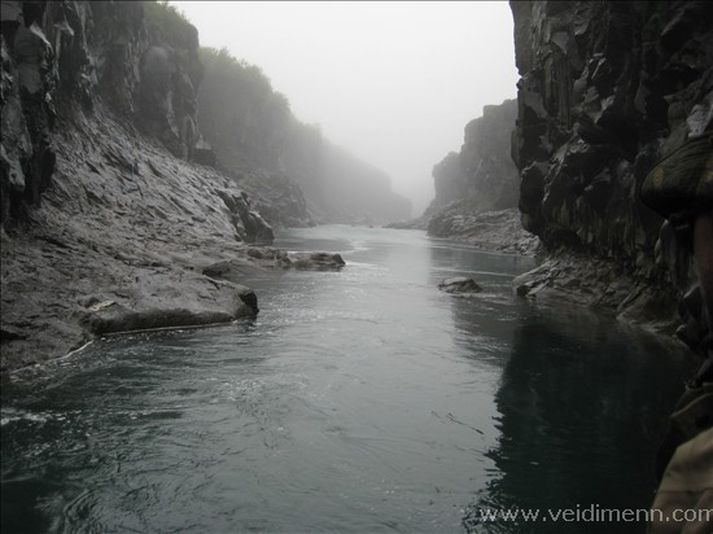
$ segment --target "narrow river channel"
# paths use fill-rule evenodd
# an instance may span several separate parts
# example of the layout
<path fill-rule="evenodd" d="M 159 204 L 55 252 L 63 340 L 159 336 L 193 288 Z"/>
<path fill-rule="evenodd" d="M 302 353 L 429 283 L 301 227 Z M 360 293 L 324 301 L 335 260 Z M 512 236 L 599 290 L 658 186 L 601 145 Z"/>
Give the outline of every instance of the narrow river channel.
<path fill-rule="evenodd" d="M 246 281 L 259 295 L 261 312 L 255 321 L 216 328 L 134 335 L 98 341 L 75 355 L 14 376 L 2 389 L 2 532 L 19 532 L 462 532 L 464 516 L 472 519 L 478 507 L 647 507 L 654 488 L 652 463 L 663 422 L 680 391 L 687 367 L 683 354 L 652 337 L 581 309 L 527 302 L 512 295 L 511 279 L 534 265 L 533 259 L 484 253 L 466 246 L 428 239 L 422 232 L 339 226 L 282 231 L 275 245 L 291 250 L 340 251 L 348 265 L 342 272 L 270 272 Z M 471 524 L 481 532 L 615 532 L 617 526 L 557 524 L 545 528 L 513 520 L 495 525 Z M 455 275 L 470 275 L 486 289 L 481 295 L 463 299 L 437 291 L 437 281 Z"/>

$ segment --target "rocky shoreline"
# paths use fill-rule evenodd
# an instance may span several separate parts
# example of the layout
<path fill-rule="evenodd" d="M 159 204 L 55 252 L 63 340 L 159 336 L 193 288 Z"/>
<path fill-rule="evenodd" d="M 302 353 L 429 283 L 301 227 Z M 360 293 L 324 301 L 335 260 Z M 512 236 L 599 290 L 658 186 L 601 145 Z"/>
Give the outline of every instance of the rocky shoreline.
<path fill-rule="evenodd" d="M 247 273 L 268 269 L 340 269 L 344 262 L 329 255 L 291 257 L 267 247 L 274 239 L 273 225 L 313 225 L 302 189 L 286 175 L 256 167 L 225 168 L 201 134 L 197 94 L 206 72 L 200 61 L 198 31 L 171 6 L 153 2 L 85 2 L 39 3 L 3 2 L 1 106 L 3 136 L 0 157 L 0 350 L 0 374 L 69 353 L 95 337 L 125 331 L 228 323 L 258 313 L 257 296 L 241 283 Z M 223 262 L 240 263 L 244 268 L 219 277 L 214 266 Z"/>
<path fill-rule="evenodd" d="M 427 212 L 414 220 L 392 223 L 384 227 L 392 229 L 405 229 L 426 230 L 429 237 L 463 242 L 485 251 L 534 256 L 543 252 L 538 237 L 524 230 L 520 221 L 520 212 L 515 208 L 482 212 L 474 211 L 468 201 L 452 202 L 434 214 Z"/>
<path fill-rule="evenodd" d="M 460 203 L 454 203 L 433 216 L 428 223 L 427 230 L 429 236 L 465 242 L 477 248 L 489 251 L 528 256 L 534 256 L 541 250 L 539 239 L 522 228 L 519 211 L 514 208 L 497 211 L 474 213 Z"/>
<path fill-rule="evenodd" d="M 616 316 L 619 320 L 665 336 L 676 334 L 681 324 L 677 311 L 678 296 L 673 289 L 665 290 L 646 279 L 631 273 L 620 264 L 610 260 L 593 258 L 585 254 L 573 252 L 564 248 L 556 251 L 550 251 L 536 268 L 515 278 L 513 282 L 513 291 L 520 297 L 532 300 L 545 301 L 553 300 L 593 309 L 606 314 Z"/>
<path fill-rule="evenodd" d="M 463 242 L 484 251 L 535 257 L 538 262 L 537 267 L 513 279 L 513 293 L 521 298 L 545 302 L 556 301 L 592 309 L 604 314 L 614 316 L 623 322 L 669 338 L 674 337 L 685 343 L 688 329 L 696 326 L 683 324 L 680 315 L 679 297 L 676 290 L 630 269 L 611 258 L 595 258 L 583 251 L 577 251 L 565 247 L 547 248 L 536 235 L 524 230 L 520 221 L 521 214 L 518 209 L 474 213 L 467 200 L 449 204 L 434 215 L 388 226 L 392 228 L 419 229 L 425 227 L 432 238 Z"/>
<path fill-rule="evenodd" d="M 322 269 L 339 261 L 331 257 L 289 256 L 272 248 L 256 246 L 253 242 L 272 241 L 272 229 L 250 205 L 250 198 L 239 187 L 239 181 L 218 173 L 215 169 L 177 159 L 161 145 L 131 129 L 106 110 L 98 109 L 92 114 L 77 113 L 74 125 L 68 125 L 56 147 L 57 158 L 54 182 L 43 195 L 41 206 L 29 210 L 23 219 L 7 222 L 0 233 L 2 323 L 0 327 L 1 373 L 61 356 L 81 346 L 94 337 L 119 331 L 225 323 L 254 316 L 258 310 L 256 294 L 239 283 L 248 272 L 240 271 L 232 277 L 216 276 L 214 267 L 218 262 L 238 261 L 252 272 L 283 268 Z"/>
<path fill-rule="evenodd" d="M 124 330 L 227 322 L 256 314 L 256 296 L 240 283 L 253 270 L 293 268 L 340 269 L 344 264 L 329 256 L 293 257 L 267 247 L 275 236 L 271 224 L 313 224 L 306 197 L 290 177 L 257 169 L 216 169 L 216 156 L 200 134 L 196 93 L 202 77 L 196 28 L 156 3 L 9 3 L 3 13 L 1 102 L 3 137 L 0 158 L 1 372 L 67 353 L 95 335 Z M 516 57 L 520 76 L 518 101 L 484 108 L 482 116 L 465 126 L 463 147 L 433 167 L 437 198 L 422 217 L 391 228 L 427 228 L 429 236 L 465 242 L 484 250 L 546 257 L 541 266 L 515 281 L 518 294 L 528 298 L 558 298 L 604 309 L 664 332 L 674 331 L 693 348 L 703 346 L 707 333 L 691 253 L 675 235 L 687 232 L 673 227 L 639 200 L 642 182 L 657 161 L 683 144 L 690 135 L 709 129 L 712 115 L 709 27 L 702 24 L 705 7 L 700 3 L 670 5 L 660 12 L 648 3 L 606 4 L 513 3 Z M 610 37 L 612 46 L 604 47 L 601 35 Z M 511 140 L 512 123 L 517 114 L 517 127 Z"/>

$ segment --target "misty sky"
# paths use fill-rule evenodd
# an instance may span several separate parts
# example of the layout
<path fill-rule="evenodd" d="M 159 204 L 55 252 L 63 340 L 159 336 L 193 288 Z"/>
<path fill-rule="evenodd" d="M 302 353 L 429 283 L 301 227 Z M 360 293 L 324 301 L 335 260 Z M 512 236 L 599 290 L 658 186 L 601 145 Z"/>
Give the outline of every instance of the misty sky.
<path fill-rule="evenodd" d="M 260 67 L 270 79 L 274 88 L 287 96 L 294 114 L 305 123 L 319 123 L 325 136 L 367 162 L 389 173 L 395 190 L 414 201 L 414 214 L 421 212 L 433 195 L 431 168 L 451 150 L 460 150 L 465 123 L 482 114 L 482 106 L 515 97 L 517 76 L 514 64 L 512 16 L 507 2 L 180 2 L 173 2 L 199 30 L 202 46 L 227 47 L 232 54 Z"/>

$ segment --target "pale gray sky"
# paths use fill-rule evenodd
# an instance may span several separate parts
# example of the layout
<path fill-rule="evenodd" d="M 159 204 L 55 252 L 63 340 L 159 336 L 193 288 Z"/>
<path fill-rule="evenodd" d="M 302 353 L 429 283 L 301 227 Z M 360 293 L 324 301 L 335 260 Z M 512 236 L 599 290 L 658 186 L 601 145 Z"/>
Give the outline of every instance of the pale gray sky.
<path fill-rule="evenodd" d="M 227 47 L 232 54 L 260 67 L 270 79 L 274 88 L 287 96 L 294 114 L 303 122 L 320 124 L 324 135 L 365 161 L 388 172 L 395 190 L 414 201 L 414 214 L 419 214 L 433 196 L 431 168 L 450 151 L 461 148 L 465 123 L 482 114 L 482 106 L 515 97 L 517 76 L 514 62 L 512 16 L 507 2 L 194 2 L 174 2 L 198 29 L 202 46 Z"/>

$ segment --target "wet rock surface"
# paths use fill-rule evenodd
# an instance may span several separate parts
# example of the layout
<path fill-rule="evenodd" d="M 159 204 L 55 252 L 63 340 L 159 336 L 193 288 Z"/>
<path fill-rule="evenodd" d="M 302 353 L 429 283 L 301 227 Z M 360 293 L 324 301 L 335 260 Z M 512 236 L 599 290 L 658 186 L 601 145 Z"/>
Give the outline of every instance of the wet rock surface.
<path fill-rule="evenodd" d="M 149 329 L 196 326 L 230 322 L 240 318 L 253 317 L 258 311 L 257 298 L 254 292 L 243 286 L 226 282 L 219 283 L 196 276 L 187 280 L 168 277 L 163 279 L 152 272 L 150 280 L 140 280 L 127 291 L 111 292 L 112 299 L 99 300 L 107 295 L 93 295 L 82 300 L 82 309 L 78 310 L 79 324 L 94 335 Z"/>
<path fill-rule="evenodd" d="M 214 279 L 201 273 L 202 266 L 228 258 L 240 258 L 257 269 L 259 262 L 247 253 L 253 247 L 241 239 L 232 212 L 216 192 L 216 184 L 235 198 L 245 198 L 236 185 L 213 169 L 178 160 L 162 146 L 129 130 L 100 109 L 90 116 L 77 116 L 81 129 L 65 128 L 62 143 L 57 143 L 57 168 L 52 184 L 43 195 L 41 206 L 29 210 L 24 219 L 11 221 L 2 229 L 2 364 L 4 371 L 63 354 L 96 335 L 113 331 L 222 322 L 253 315 L 258 309 L 254 294 L 239 285 Z M 122 163 L 124 154 L 130 154 L 136 164 L 131 171 Z"/>
<path fill-rule="evenodd" d="M 136 329 L 188 326 L 230 321 L 257 313 L 257 297 L 237 280 L 220 280 L 202 273 L 204 266 L 234 258 L 258 270 L 264 262 L 247 254 L 252 244 L 270 244 L 274 235 L 272 224 L 311 223 L 301 191 L 286 177 L 265 176 L 258 171 L 220 172 L 211 146 L 202 139 L 198 121 L 196 92 L 203 75 L 198 55 L 198 34 L 194 27 L 169 7 L 149 2 L 2 2 L 2 74 L 0 97 L 3 136 L 0 154 L 0 215 L 2 312 L 0 333 L 2 372 L 64 354 L 97 335 Z M 262 209 L 270 207 L 274 222 L 268 222 Z"/>
<path fill-rule="evenodd" d="M 602 312 L 613 315 L 626 322 L 638 325 L 647 329 L 673 335 L 679 325 L 677 313 L 677 296 L 675 290 L 652 286 L 649 280 L 635 275 L 617 263 L 562 249 L 550 255 L 536 269 L 515 278 L 513 282 L 514 292 L 521 297 L 534 300 L 556 300 L 594 308 Z"/>
<path fill-rule="evenodd" d="M 452 278 L 445 279 L 438 284 L 439 289 L 447 293 L 463 295 L 478 293 L 482 292 L 484 289 L 471 278 L 463 277 L 454 277 Z"/>
<path fill-rule="evenodd" d="M 596 279 L 600 274 L 594 269 L 619 270 L 646 286 L 681 297 L 697 280 L 684 228 L 675 239 L 673 229 L 664 222 L 665 209 L 656 212 L 642 202 L 640 192 L 648 174 L 656 163 L 698 136 L 710 137 L 713 108 L 713 8 L 706 2 L 651 3 L 647 2 L 541 2 L 511 2 L 515 25 L 516 62 L 521 77 L 518 83 L 518 120 L 513 142 L 513 156 L 521 172 L 520 207 L 524 227 L 541 238 L 556 263 L 558 258 L 583 274 L 578 280 Z M 562 269 L 544 269 L 532 274 L 542 274 L 541 287 L 570 285 L 570 278 Z M 676 188 L 689 209 L 706 202 L 699 191 Z M 670 315 L 671 302 L 664 303 L 657 310 L 662 319 Z M 663 204 L 682 203 L 669 191 Z M 655 297 L 645 309 L 657 308 Z M 576 257 L 584 262 L 575 268 Z"/>
<path fill-rule="evenodd" d="M 307 270 L 336 271 L 340 270 L 346 265 L 340 254 L 320 252 L 313 252 L 311 253 L 293 253 L 288 256 L 291 261 L 291 267 L 300 270 Z"/>

